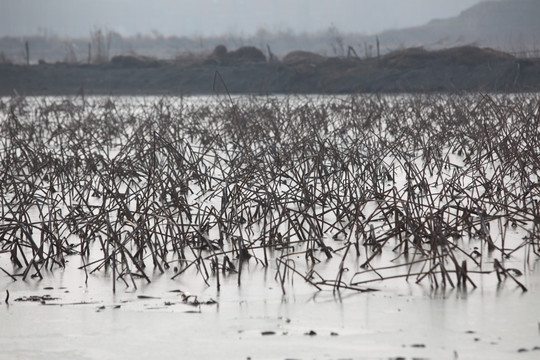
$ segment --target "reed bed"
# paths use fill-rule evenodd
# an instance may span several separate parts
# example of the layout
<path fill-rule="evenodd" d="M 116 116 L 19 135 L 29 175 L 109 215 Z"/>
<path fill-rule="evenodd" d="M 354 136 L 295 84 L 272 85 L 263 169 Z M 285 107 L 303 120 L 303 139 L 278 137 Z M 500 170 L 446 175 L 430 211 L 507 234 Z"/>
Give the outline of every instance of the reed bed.
<path fill-rule="evenodd" d="M 295 278 L 317 289 L 368 291 L 368 283 L 398 278 L 427 282 L 434 287 L 474 287 L 477 276 L 496 276 L 501 283 L 506 277 L 526 291 L 519 279 L 520 271 L 505 264 L 519 252 L 528 264 L 540 256 L 540 99 L 538 95 L 392 96 L 359 96 L 339 97 L 276 97 L 127 99 L 123 98 L 13 98 L 0 101 L 0 256 L 9 257 L 13 268 L 0 268 L 2 275 L 15 279 L 42 278 L 46 270 L 65 267 L 66 257 L 80 257 L 87 276 L 101 271 L 112 271 L 113 286 L 137 287 L 139 281 L 150 282 L 149 269 L 172 277 L 197 276 L 206 284 L 220 288 L 223 277 L 235 276 L 241 286 L 243 264 L 253 262 L 272 271 L 284 294 Z M 516 240 L 507 233 L 518 231 L 524 236 Z M 393 258 L 384 264 L 378 260 L 385 255 Z"/>

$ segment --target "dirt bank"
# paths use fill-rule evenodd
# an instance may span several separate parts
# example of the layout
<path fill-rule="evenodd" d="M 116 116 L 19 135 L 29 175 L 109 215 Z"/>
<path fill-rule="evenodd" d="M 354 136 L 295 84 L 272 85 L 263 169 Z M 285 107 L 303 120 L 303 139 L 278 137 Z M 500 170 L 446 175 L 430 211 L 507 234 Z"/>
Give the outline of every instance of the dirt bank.
<path fill-rule="evenodd" d="M 540 60 L 522 60 L 494 50 L 471 47 L 461 47 L 431 52 L 421 49 L 408 49 L 388 54 L 379 59 L 329 58 L 305 52 L 293 52 L 280 61 L 269 62 L 256 58 L 241 58 L 237 59 L 213 57 L 187 62 L 171 62 L 125 56 L 114 58 L 109 63 L 97 65 L 43 64 L 31 66 L 0 64 L 0 95 L 11 95 L 15 91 L 22 95 L 63 95 L 74 94 L 83 90 L 87 94 L 208 94 L 218 91 L 224 91 L 225 85 L 231 93 L 337 93 L 374 92 L 440 92 L 473 91 L 497 92 L 514 91 L 540 91 Z"/>

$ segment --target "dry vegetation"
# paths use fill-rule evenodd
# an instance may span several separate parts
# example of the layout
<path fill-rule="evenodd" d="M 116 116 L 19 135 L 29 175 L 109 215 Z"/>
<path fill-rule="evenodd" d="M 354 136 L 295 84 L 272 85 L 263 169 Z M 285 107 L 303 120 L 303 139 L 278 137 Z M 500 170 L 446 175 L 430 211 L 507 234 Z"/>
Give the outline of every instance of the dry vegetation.
<path fill-rule="evenodd" d="M 529 262 L 540 256 L 540 155 L 540 99 L 537 95 L 523 96 L 407 96 L 399 97 L 355 96 L 340 98 L 244 98 L 200 101 L 172 98 L 141 102 L 99 98 L 81 99 L 12 98 L 1 103 L 0 142 L 0 256 L 10 257 L 14 269 L 1 268 L 6 277 L 21 278 L 45 276 L 44 269 L 63 268 L 68 255 L 80 257 L 87 274 L 108 269 L 115 280 L 136 288 L 136 278 L 149 282 L 148 267 L 174 277 L 198 274 L 203 282 L 220 287 L 220 276 L 236 275 L 241 284 L 243 263 L 254 262 L 272 270 L 285 293 L 289 279 L 300 277 L 316 288 L 365 290 L 365 273 L 384 280 L 384 267 L 400 268 L 398 277 L 429 281 L 432 286 L 476 286 L 473 277 L 482 274 L 512 279 L 525 290 L 518 278 L 519 270 L 506 268 L 505 261 L 521 251 Z M 330 257 L 339 261 L 333 273 L 318 271 Z M 397 262 L 381 266 L 376 259 L 390 252 Z M 507 230 L 520 228 L 524 239 L 508 240 Z M 351 260 L 358 262 L 357 268 L 351 268 Z"/>

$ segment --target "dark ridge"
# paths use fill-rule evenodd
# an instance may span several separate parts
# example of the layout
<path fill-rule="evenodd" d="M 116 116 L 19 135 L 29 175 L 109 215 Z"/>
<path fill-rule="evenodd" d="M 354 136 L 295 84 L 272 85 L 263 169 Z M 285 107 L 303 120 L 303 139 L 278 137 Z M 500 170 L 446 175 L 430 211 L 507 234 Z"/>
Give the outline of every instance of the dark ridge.
<path fill-rule="evenodd" d="M 33 65 L 0 64 L 0 95 L 7 96 L 16 93 L 27 95 L 67 95 L 83 91 L 88 94 L 209 94 L 215 92 L 214 77 L 217 70 L 231 93 L 323 93 L 333 94 L 367 92 L 451 92 L 460 91 L 507 92 L 540 91 L 540 59 L 518 59 L 511 55 L 493 49 L 468 46 L 429 51 L 422 48 L 409 48 L 393 52 L 377 58 L 361 59 L 357 57 L 328 57 L 304 51 L 295 51 L 288 54 L 280 61 L 268 61 L 259 48 L 245 47 L 229 52 L 225 46 L 218 46 L 209 56 L 191 55 L 168 61 L 146 57 L 122 55 L 113 57 L 108 63 L 92 65 L 58 63 Z"/>

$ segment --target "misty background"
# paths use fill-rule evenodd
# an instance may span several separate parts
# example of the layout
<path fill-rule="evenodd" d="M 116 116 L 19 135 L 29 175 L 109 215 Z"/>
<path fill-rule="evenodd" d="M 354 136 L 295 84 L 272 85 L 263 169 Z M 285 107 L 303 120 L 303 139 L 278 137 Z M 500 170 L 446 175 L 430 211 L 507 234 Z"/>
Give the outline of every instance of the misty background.
<path fill-rule="evenodd" d="M 481 0 L 356 0 L 272 0 L 268 1 L 250 0 L 99 0 L 0 0 L 0 36 L 26 36 L 42 34 L 75 37 L 88 36 L 90 30 L 96 27 L 106 28 L 123 35 L 160 34 L 167 36 L 216 36 L 225 34 L 238 35 L 251 35 L 262 29 L 272 32 L 289 31 L 297 33 L 310 33 L 324 30 L 333 24 L 340 31 L 367 34 L 373 34 L 386 30 L 421 25 L 433 19 L 452 17 Z"/>
<path fill-rule="evenodd" d="M 208 55 L 218 45 L 223 43 L 230 51 L 243 46 L 256 46 L 270 59 L 271 53 L 279 58 L 294 50 L 305 50 L 328 56 L 348 56 L 352 48 L 360 58 L 373 56 L 378 40 L 382 54 L 410 47 L 438 49 L 460 46 L 489 47 L 525 57 L 537 54 L 540 47 L 540 0 L 335 0 L 278 0 L 264 1 L 242 0 L 92 0 L 0 0 L 0 62 L 28 63 L 47 62 L 88 63 L 92 61 L 89 48 L 93 48 L 93 62 L 103 62 L 117 55 L 131 55 L 173 60 L 198 55 Z M 26 49 L 27 44 L 30 54 L 27 58 Z"/>

